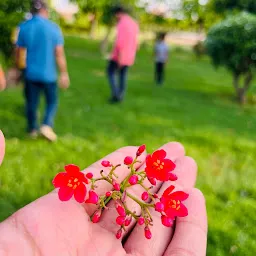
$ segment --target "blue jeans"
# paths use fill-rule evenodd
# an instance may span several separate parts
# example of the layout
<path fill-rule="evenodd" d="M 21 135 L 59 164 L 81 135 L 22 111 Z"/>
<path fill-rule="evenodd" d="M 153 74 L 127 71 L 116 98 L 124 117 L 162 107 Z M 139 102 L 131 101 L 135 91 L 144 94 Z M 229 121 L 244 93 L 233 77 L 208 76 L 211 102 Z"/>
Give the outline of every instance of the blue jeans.
<path fill-rule="evenodd" d="M 117 99 L 122 100 L 124 96 L 126 89 L 126 80 L 127 76 L 128 66 L 123 66 L 120 68 L 118 67 L 118 63 L 115 61 L 111 60 L 108 65 L 107 72 L 109 83 L 111 87 L 112 97 Z M 119 86 L 117 86 L 116 77 L 117 70 L 119 73 Z"/>
<path fill-rule="evenodd" d="M 28 131 L 30 132 L 33 130 L 38 129 L 37 118 L 37 111 L 39 103 L 40 97 L 41 92 L 43 91 L 46 99 L 46 107 L 45 116 L 43 121 L 43 125 L 53 126 L 54 118 L 56 114 L 57 108 L 57 104 L 58 96 L 57 98 L 58 87 L 56 82 L 48 83 L 37 82 L 26 80 L 25 83 L 25 89 L 26 109 L 26 113 L 28 125 Z"/>

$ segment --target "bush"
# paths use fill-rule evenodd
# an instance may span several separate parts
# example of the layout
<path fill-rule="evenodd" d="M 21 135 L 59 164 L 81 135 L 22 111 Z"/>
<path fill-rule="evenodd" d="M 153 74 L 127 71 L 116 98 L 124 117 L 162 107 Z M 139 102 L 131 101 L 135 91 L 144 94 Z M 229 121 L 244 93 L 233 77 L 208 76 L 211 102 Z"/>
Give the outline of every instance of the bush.
<path fill-rule="evenodd" d="M 206 45 L 207 51 L 216 66 L 223 66 L 232 72 L 233 76 L 234 86 L 239 102 L 244 103 L 245 99 L 245 95 L 248 90 L 253 78 L 253 71 L 256 65 L 256 16 L 252 14 L 244 13 L 239 14 L 228 18 L 222 22 L 212 27 L 209 31 L 205 45 Z M 243 78 L 243 83 L 240 83 L 241 78 Z"/>

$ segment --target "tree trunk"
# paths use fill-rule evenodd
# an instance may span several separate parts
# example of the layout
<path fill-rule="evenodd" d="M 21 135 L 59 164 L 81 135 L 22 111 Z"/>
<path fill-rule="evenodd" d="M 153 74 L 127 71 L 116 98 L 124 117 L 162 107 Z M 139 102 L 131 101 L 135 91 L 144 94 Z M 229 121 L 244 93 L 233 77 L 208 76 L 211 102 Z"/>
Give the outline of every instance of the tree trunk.
<path fill-rule="evenodd" d="M 91 23 L 89 34 L 89 37 L 93 39 L 95 38 L 97 25 L 98 24 L 97 20 L 97 16 L 96 14 L 92 14 Z"/>
<path fill-rule="evenodd" d="M 111 32 L 112 26 L 108 26 L 106 34 L 102 41 L 100 45 L 100 49 L 103 56 L 105 56 L 107 53 L 108 48 L 108 44 Z"/>
<path fill-rule="evenodd" d="M 238 102 L 242 105 L 246 103 L 246 93 L 248 90 L 250 86 L 251 82 L 253 78 L 253 76 L 251 72 L 248 72 L 245 77 L 244 81 L 243 86 L 239 86 L 239 81 L 240 75 L 235 74 L 233 78 L 234 79 L 233 82 L 237 97 Z"/>

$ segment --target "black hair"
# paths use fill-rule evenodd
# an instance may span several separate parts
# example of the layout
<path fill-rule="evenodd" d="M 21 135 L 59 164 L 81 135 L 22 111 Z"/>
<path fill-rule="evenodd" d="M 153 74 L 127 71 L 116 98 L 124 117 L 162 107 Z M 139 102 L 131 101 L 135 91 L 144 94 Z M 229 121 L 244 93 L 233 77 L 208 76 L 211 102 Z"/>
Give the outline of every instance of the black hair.
<path fill-rule="evenodd" d="M 46 2 L 43 0 L 33 0 L 32 3 L 31 13 L 33 14 L 37 14 L 40 10 L 44 9 L 48 10 L 48 6 Z"/>
<path fill-rule="evenodd" d="M 122 6 L 114 6 L 112 9 L 112 14 L 115 15 L 121 13 L 126 13 L 129 11 L 125 10 L 127 9 Z"/>
<path fill-rule="evenodd" d="M 166 36 L 166 33 L 165 32 L 161 32 L 160 34 L 159 32 L 158 39 L 159 40 L 164 40 Z"/>

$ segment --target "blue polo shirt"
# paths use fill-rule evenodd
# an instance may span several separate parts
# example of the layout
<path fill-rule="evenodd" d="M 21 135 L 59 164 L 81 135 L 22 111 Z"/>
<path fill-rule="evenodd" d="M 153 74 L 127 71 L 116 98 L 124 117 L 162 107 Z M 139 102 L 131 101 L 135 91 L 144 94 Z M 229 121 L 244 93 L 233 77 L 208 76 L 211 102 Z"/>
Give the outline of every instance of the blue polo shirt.
<path fill-rule="evenodd" d="M 26 65 L 25 78 L 28 80 L 39 82 L 49 83 L 57 81 L 57 68 L 56 63 L 55 50 L 56 46 L 63 45 L 64 41 L 60 28 L 54 23 L 36 14 L 32 19 L 27 21 L 20 26 L 20 30 L 17 43 L 17 47 L 27 48 L 27 54 Z"/>

